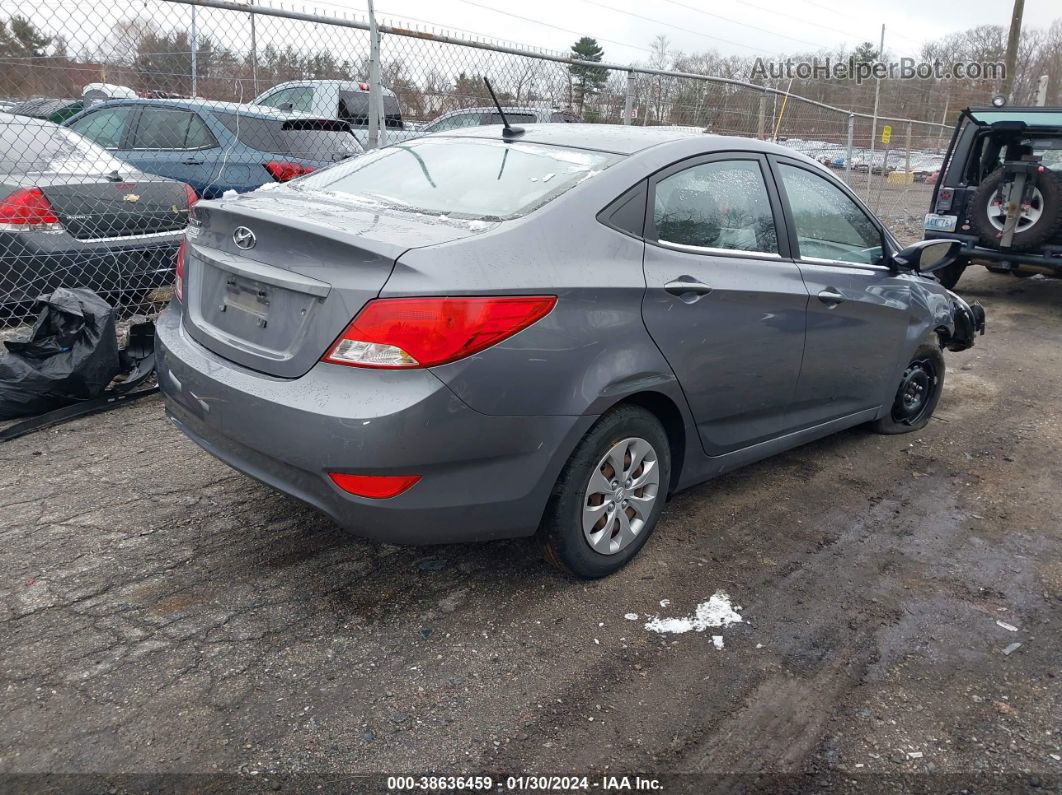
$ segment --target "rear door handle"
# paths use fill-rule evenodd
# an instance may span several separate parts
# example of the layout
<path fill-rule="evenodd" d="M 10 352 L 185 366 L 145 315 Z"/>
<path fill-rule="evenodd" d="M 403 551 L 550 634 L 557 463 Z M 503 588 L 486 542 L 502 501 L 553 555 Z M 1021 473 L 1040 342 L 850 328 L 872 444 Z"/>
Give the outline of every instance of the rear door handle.
<path fill-rule="evenodd" d="M 182 164 L 187 165 L 200 165 L 206 161 L 202 159 L 188 158 L 181 161 Z"/>
<path fill-rule="evenodd" d="M 839 304 L 845 300 L 844 296 L 833 288 L 828 288 L 818 293 L 819 300 L 827 304 Z"/>
<path fill-rule="evenodd" d="M 692 303 L 698 300 L 702 297 L 712 292 L 712 287 L 696 280 L 689 276 L 683 276 L 665 284 L 664 288 L 666 292 L 679 298 L 685 302 Z"/>

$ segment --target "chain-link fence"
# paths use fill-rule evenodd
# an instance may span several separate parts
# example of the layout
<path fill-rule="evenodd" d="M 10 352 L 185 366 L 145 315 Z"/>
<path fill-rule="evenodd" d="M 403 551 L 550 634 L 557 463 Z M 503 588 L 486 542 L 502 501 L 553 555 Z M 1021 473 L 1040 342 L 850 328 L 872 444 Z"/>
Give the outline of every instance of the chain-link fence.
<path fill-rule="evenodd" d="M 166 301 L 190 207 L 196 200 L 273 185 L 354 155 L 378 142 L 392 143 L 427 133 L 499 121 L 482 78 L 489 76 L 512 123 L 583 121 L 616 124 L 685 126 L 710 132 L 776 140 L 835 169 L 903 237 L 915 236 L 931 190 L 925 179 L 939 169 L 948 131 L 939 124 L 869 117 L 746 83 L 691 74 L 571 60 L 569 56 L 380 22 L 379 56 L 374 64 L 368 20 L 213 0 L 115 0 L 106 4 L 69 0 L 42 0 L 31 7 L 16 0 L 0 0 L 0 179 L 0 326 L 20 323 L 30 316 L 32 300 L 58 286 L 87 286 L 129 312 L 152 313 Z M 383 87 L 375 123 L 368 81 L 376 69 Z M 891 142 L 881 143 L 884 125 L 891 126 Z"/>

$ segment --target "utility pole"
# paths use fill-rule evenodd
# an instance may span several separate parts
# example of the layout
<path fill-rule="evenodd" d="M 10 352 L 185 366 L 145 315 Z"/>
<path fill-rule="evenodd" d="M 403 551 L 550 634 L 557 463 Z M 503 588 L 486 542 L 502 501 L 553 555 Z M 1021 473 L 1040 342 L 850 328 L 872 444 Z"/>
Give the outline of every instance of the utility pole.
<path fill-rule="evenodd" d="M 873 172 L 873 164 L 875 149 L 875 140 L 877 136 L 877 128 L 881 80 L 876 78 L 872 129 L 870 147 L 870 155 L 867 174 L 867 185 L 866 189 L 868 199 L 870 195 Z M 884 50 L 885 24 L 883 23 L 881 27 L 881 33 L 877 60 L 883 63 Z"/>
<path fill-rule="evenodd" d="M 1020 38 L 1024 5 L 1024 0 L 1014 0 L 1010 29 L 1008 37 L 1005 65 L 1006 71 L 1002 93 L 1010 103 L 1017 66 L 1017 55 Z"/>

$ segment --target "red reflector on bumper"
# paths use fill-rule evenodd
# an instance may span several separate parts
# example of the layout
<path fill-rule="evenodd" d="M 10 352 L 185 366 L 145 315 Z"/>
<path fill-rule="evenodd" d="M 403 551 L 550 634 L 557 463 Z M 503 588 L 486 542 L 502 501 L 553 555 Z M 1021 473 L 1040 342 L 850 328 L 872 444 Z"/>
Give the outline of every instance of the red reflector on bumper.
<path fill-rule="evenodd" d="M 356 496 L 374 499 L 385 499 L 394 497 L 406 491 L 420 480 L 420 476 L 379 476 L 330 473 L 329 477 L 342 490 Z"/>

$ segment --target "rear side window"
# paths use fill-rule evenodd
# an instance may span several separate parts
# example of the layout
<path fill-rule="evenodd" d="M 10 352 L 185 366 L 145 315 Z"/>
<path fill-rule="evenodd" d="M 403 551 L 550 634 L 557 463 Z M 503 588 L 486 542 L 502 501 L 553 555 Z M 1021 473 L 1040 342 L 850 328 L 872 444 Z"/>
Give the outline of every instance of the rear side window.
<path fill-rule="evenodd" d="M 127 106 L 103 109 L 88 114 L 70 124 L 70 128 L 105 148 L 117 149 L 121 146 L 126 124 L 133 110 Z"/>
<path fill-rule="evenodd" d="M 197 114 L 184 110 L 147 107 L 141 113 L 133 138 L 133 149 L 144 149 L 177 150 L 207 148 L 216 145 L 211 134 Z"/>
<path fill-rule="evenodd" d="M 461 113 L 437 120 L 428 125 L 424 129 L 425 132 L 440 132 L 467 127 L 478 126 L 482 124 L 482 115 L 479 111 L 472 113 Z"/>
<path fill-rule="evenodd" d="M 424 138 L 376 150 L 345 164 L 301 179 L 293 189 L 317 190 L 350 196 L 359 203 L 469 219 L 499 220 L 523 215 L 548 202 L 617 161 L 619 156 L 593 151 L 476 139 L 444 138 Z"/>
<path fill-rule="evenodd" d="M 240 142 L 258 151 L 317 160 L 337 160 L 358 153 L 361 149 L 348 127 L 340 122 L 324 120 L 293 120 L 271 119 L 228 113 L 217 113 L 217 117 L 225 127 L 237 137 Z"/>
<path fill-rule="evenodd" d="M 755 160 L 714 161 L 694 166 L 662 179 L 655 187 L 654 219 L 658 241 L 695 247 L 776 254 L 779 250 L 774 217 L 760 166 Z"/>
<path fill-rule="evenodd" d="M 339 91 L 338 117 L 353 125 L 361 127 L 368 125 L 370 93 L 366 92 L 346 91 Z M 401 113 L 397 99 L 394 95 L 385 94 L 383 98 L 385 121 L 386 126 L 392 128 L 399 128 L 403 126 Z"/>

